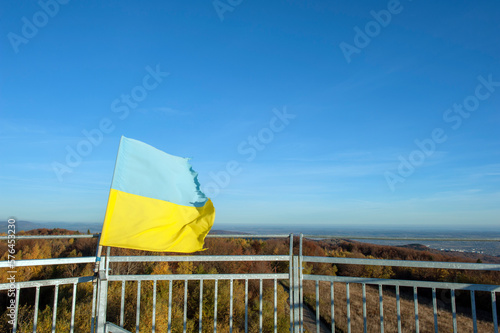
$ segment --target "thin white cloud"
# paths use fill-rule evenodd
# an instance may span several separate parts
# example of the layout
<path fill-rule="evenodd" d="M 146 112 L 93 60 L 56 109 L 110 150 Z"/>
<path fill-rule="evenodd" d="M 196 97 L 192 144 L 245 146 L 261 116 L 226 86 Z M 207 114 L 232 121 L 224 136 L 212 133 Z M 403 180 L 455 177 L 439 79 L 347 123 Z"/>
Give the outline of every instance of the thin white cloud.
<path fill-rule="evenodd" d="M 183 111 L 175 109 L 168 107 L 156 107 L 152 108 L 152 110 L 153 112 L 169 116 L 180 116 L 189 115 L 190 113 L 186 111 Z"/>
<path fill-rule="evenodd" d="M 26 122 L 17 121 L 15 122 L 10 120 L 4 119 L 0 119 L 0 135 L 4 136 L 5 135 L 33 134 L 46 134 L 48 133 L 47 129 L 35 124 L 30 124 Z"/>

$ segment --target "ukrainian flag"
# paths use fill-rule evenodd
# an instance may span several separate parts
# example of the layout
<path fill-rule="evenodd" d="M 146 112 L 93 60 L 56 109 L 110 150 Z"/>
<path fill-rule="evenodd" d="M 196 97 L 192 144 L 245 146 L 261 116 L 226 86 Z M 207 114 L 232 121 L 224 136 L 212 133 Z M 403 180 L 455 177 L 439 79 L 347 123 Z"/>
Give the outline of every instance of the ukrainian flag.
<path fill-rule="evenodd" d="M 201 192 L 197 177 L 197 173 L 193 171 L 188 159 L 170 155 L 140 141 L 122 137 L 120 143 L 104 222 L 99 245 L 153 251 L 176 252 L 188 253 L 203 250 L 204 239 L 212 227 L 215 215 L 215 210 L 211 201 Z"/>

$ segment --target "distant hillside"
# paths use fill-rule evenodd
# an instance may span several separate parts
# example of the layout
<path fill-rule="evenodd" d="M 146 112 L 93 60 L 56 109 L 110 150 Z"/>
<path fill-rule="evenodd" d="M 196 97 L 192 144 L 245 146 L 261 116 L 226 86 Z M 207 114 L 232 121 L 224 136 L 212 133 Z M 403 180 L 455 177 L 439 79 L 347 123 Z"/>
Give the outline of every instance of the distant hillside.
<path fill-rule="evenodd" d="M 22 230 L 26 231 L 27 230 L 31 230 L 35 229 L 44 228 L 42 224 L 19 220 L 17 221 L 16 222 L 16 232 L 18 232 Z M 7 232 L 8 228 L 8 224 L 7 223 L 3 223 L 1 224 L 0 225 L 0 232 Z"/>
<path fill-rule="evenodd" d="M 475 261 L 479 260 L 485 263 L 500 263 L 500 256 L 492 256 L 487 254 L 483 254 L 466 252 L 443 251 L 436 249 L 434 249 L 424 245 L 420 244 L 410 244 L 406 245 L 399 246 L 397 247 L 407 248 L 419 251 L 425 251 L 434 254 L 443 254 L 449 257 L 458 258 L 456 259 L 464 258 Z"/>
<path fill-rule="evenodd" d="M 46 231 L 47 230 L 59 229 L 56 234 L 72 234 L 77 231 L 83 234 L 89 232 L 93 234 L 102 232 L 102 224 L 98 223 L 71 223 L 61 222 L 37 223 L 20 220 L 16 222 L 16 232 L 27 231 L 27 234 L 35 235 L 46 234 L 53 234 Z M 443 251 L 431 248 L 425 245 L 415 244 L 392 246 L 393 248 L 402 248 L 414 250 L 429 255 L 435 254 L 440 255 L 444 255 L 449 258 L 455 258 L 456 260 L 465 259 L 469 261 L 475 261 L 479 260 L 485 263 L 500 263 L 500 256 L 495 256 L 484 254 L 464 252 Z M 387 246 L 391 246 L 375 244 L 367 242 L 360 242 L 347 239 L 331 239 L 326 242 L 332 245 L 338 245 L 343 242 L 365 244 L 372 249 Z M 230 234 L 239 235 L 250 235 L 250 233 L 237 231 L 212 229 L 209 234 L 212 235 L 226 235 Z M 0 233 L 7 233 L 7 222 L 0 225 Z M 41 234 L 39 230 L 44 230 Z"/>
<path fill-rule="evenodd" d="M 374 256 L 375 258 L 388 259 L 413 260 L 420 260 L 470 262 L 476 262 L 479 260 L 484 263 L 500 263 L 500 256 L 494 256 L 483 254 L 464 252 L 454 252 L 437 250 L 421 244 L 398 245 L 398 246 L 376 244 L 365 242 L 361 242 L 348 239 L 330 239 L 319 241 L 320 246 L 332 248 L 342 248 L 346 249 L 350 252 L 360 253 L 366 256 Z"/>
<path fill-rule="evenodd" d="M 210 230 L 209 234 L 214 235 L 249 235 L 249 233 L 233 231 L 221 230 L 217 230 L 211 229 L 213 230 Z"/>
<path fill-rule="evenodd" d="M 102 223 L 80 223 L 58 222 L 49 222 L 45 223 L 25 221 L 21 220 L 16 220 L 16 232 L 23 231 L 38 229 L 52 229 L 57 228 L 75 231 L 78 231 L 85 234 L 89 229 L 91 233 L 97 233 L 101 232 L 102 227 Z M 8 224 L 3 222 L 0 226 L 0 232 L 7 232 Z"/>

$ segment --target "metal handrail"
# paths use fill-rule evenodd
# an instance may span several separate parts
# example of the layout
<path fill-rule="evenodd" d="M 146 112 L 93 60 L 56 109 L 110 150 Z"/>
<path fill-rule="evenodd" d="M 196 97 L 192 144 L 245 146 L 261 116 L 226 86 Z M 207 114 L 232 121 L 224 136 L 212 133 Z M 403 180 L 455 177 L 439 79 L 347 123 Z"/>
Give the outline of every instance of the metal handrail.
<path fill-rule="evenodd" d="M 76 234 L 74 235 L 15 235 L 15 239 L 17 240 L 34 239 L 44 240 L 55 239 L 68 239 L 89 238 L 99 238 L 100 234 L 82 234 L 80 235 Z M 8 240 L 10 236 L 0 236 L 0 240 Z"/>
<path fill-rule="evenodd" d="M 304 238 L 323 239 L 350 239 L 359 240 L 357 239 L 368 240 L 417 241 L 441 241 L 464 242 L 500 242 L 500 238 L 468 238 L 446 237 L 386 237 L 374 236 L 352 235 L 318 235 L 308 234 L 303 236 Z M 16 235 L 16 239 L 20 240 L 29 239 L 38 239 L 42 240 L 55 239 L 66 239 L 89 238 L 99 238 L 100 233 L 94 234 L 68 235 Z M 267 238 L 288 238 L 290 234 L 264 234 L 260 235 L 250 234 L 208 234 L 206 238 L 239 238 L 262 239 Z M 0 240 L 9 240 L 8 236 L 0 236 Z"/>
<path fill-rule="evenodd" d="M 18 240 L 35 239 L 41 240 L 58 239 L 68 239 L 91 238 L 100 238 L 100 233 L 95 234 L 85 234 L 63 235 L 17 235 L 14 237 Z M 257 239 L 280 238 L 288 238 L 290 234 L 264 234 L 260 235 L 244 234 L 208 234 L 205 238 L 246 238 Z M 0 240 L 6 240 L 11 239 L 6 235 L 0 235 Z"/>
<path fill-rule="evenodd" d="M 27 281 L 15 282 L 16 288 L 20 289 L 27 288 L 39 287 L 61 285 L 90 282 L 95 278 L 92 276 L 84 276 L 82 277 L 64 278 L 41 280 Z M 12 287 L 12 283 L 0 283 L 0 290 L 8 290 Z"/>
<path fill-rule="evenodd" d="M 484 270 L 495 271 L 500 271 L 500 264 L 467 263 L 455 262 L 445 262 L 423 261 L 398 260 L 384 259 L 374 259 L 352 258 L 326 257 L 305 256 L 303 258 L 303 262 L 320 263 L 345 264 L 359 265 L 382 266 L 408 267 L 417 268 L 427 268 L 450 269 Z"/>
<path fill-rule="evenodd" d="M 254 273 L 248 274 L 167 274 L 157 275 L 153 274 L 147 275 L 108 275 L 108 281 L 175 281 L 177 280 L 187 281 L 195 280 L 193 281 L 208 280 L 243 280 L 247 279 L 251 280 L 264 279 L 289 279 L 289 273 Z"/>
<path fill-rule="evenodd" d="M 396 241 L 400 240 L 405 241 L 451 241 L 470 242 L 474 241 L 481 242 L 500 242 L 500 238 L 468 238 L 446 237 L 391 237 L 379 236 L 339 235 L 303 235 L 304 238 L 329 239 L 348 239 L 355 240 L 359 239 L 366 240 L 391 240 Z"/>
<path fill-rule="evenodd" d="M 476 270 L 500 271 L 500 264 L 469 263 L 453 262 L 444 262 L 404 260 L 376 259 L 350 258 L 328 257 L 303 256 L 303 262 L 316 263 L 347 264 L 378 266 L 390 266 L 401 267 L 424 268 L 459 269 Z M 220 262 L 243 261 L 289 261 L 289 255 L 238 255 L 216 256 L 208 255 L 206 256 L 109 256 L 109 262 L 153 262 L 157 261 L 164 262 L 183 262 L 187 261 L 196 262 L 204 262 L 215 261 Z M 76 257 L 74 258 L 35 259 L 19 260 L 15 262 L 15 267 L 44 266 L 55 265 L 95 263 L 96 257 Z M 9 261 L 0 261 L 0 268 L 9 268 Z"/>
<path fill-rule="evenodd" d="M 305 280 L 322 281 L 330 281 L 348 283 L 368 284 L 388 286 L 401 286 L 410 287 L 429 288 L 444 289 L 465 290 L 469 290 L 493 292 L 500 292 L 500 285 L 478 284 L 459 283 L 451 282 L 426 281 L 412 280 L 385 279 L 377 278 L 352 277 L 346 276 L 311 275 L 310 275 L 304 274 L 303 276 Z"/>
<path fill-rule="evenodd" d="M 192 256 L 109 256 L 109 262 L 152 262 L 156 261 L 175 262 L 183 262 L 188 261 L 195 262 L 214 261 L 218 262 L 241 261 L 288 261 L 291 257 L 288 255 L 207 255 L 205 256 L 196 255 Z"/>
<path fill-rule="evenodd" d="M 236 256 L 228 255 L 217 256 L 213 255 L 209 255 L 205 256 L 109 256 L 109 262 L 191 262 L 206 262 L 213 261 L 220 262 L 243 261 L 287 261 L 290 259 L 289 255 L 234 255 Z M 73 264 L 80 264 L 95 263 L 97 257 L 74 257 L 72 258 L 35 259 L 19 260 L 15 261 L 15 267 L 43 266 Z M 0 261 L 0 268 L 9 268 L 11 264 L 9 261 Z"/>
<path fill-rule="evenodd" d="M 64 258 L 42 259 L 35 259 L 15 260 L 15 267 L 41 266 L 57 265 L 74 264 L 78 264 L 95 263 L 97 257 L 75 257 L 71 258 Z M 0 261 L 0 268 L 7 268 L 11 267 L 10 261 Z"/>

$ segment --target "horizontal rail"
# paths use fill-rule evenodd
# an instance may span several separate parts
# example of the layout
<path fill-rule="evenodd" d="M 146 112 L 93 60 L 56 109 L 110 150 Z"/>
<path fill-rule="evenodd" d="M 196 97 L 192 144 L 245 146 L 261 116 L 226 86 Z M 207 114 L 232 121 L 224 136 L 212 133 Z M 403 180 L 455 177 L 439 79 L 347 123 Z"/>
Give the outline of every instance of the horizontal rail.
<path fill-rule="evenodd" d="M 194 280 L 198 281 L 203 280 L 235 280 L 258 279 L 266 280 L 269 279 L 289 279 L 290 277 L 288 273 L 279 273 L 265 274 L 252 273 L 248 274 L 182 274 L 160 275 L 108 275 L 108 281 L 166 281 L 189 280 Z"/>
<path fill-rule="evenodd" d="M 500 238 L 476 238 L 430 237 L 388 237 L 374 236 L 352 235 L 303 235 L 304 238 L 323 239 L 343 239 L 366 240 L 381 240 L 404 241 L 440 241 L 463 242 L 500 242 Z M 32 239 L 46 240 L 51 239 L 65 239 L 88 238 L 99 238 L 100 234 L 65 235 L 16 235 L 15 238 L 19 240 Z M 206 238 L 237 238 L 252 239 L 275 238 L 287 238 L 291 236 L 288 234 L 264 234 L 260 235 L 250 234 L 208 234 Z M 0 240 L 9 240 L 8 236 L 0 236 Z"/>
<path fill-rule="evenodd" d="M 434 237 L 396 237 L 374 236 L 345 235 L 303 235 L 304 238 L 310 238 L 333 239 L 347 239 L 356 240 L 360 239 L 367 240 L 391 240 L 400 241 L 398 240 L 407 241 L 445 241 L 476 242 L 500 242 L 500 238 L 464 238 Z"/>
<path fill-rule="evenodd" d="M 36 239 L 40 240 L 59 239 L 65 239 L 88 238 L 99 238 L 100 233 L 95 234 L 90 234 L 58 235 L 16 235 L 15 239 L 19 240 Z M 208 234 L 205 238 L 250 238 L 254 239 L 273 238 L 288 238 L 291 236 L 288 234 L 264 234 L 260 235 L 244 234 Z M 0 240 L 8 240 L 9 236 L 2 235 L 4 236 L 0 236 Z"/>
<path fill-rule="evenodd" d="M 231 256 L 226 256 L 109 256 L 109 262 L 191 262 L 205 262 L 210 261 L 214 262 L 235 261 L 287 261 L 291 258 L 287 255 L 276 255 L 246 256 L 242 255 L 236 256 Z M 15 267 L 42 266 L 73 264 L 78 264 L 95 263 L 97 257 L 76 257 L 72 258 L 37 259 L 19 260 L 15 261 Z M 0 268 L 10 268 L 12 264 L 8 261 L 0 261 Z"/>
<path fill-rule="evenodd" d="M 36 239 L 40 240 L 59 239 L 66 239 L 87 238 L 99 238 L 100 234 L 82 234 L 80 235 L 76 234 L 74 235 L 15 235 L 15 239 L 18 240 Z M 0 236 L 0 240 L 8 240 L 10 236 Z"/>
<path fill-rule="evenodd" d="M 289 238 L 291 234 L 264 234 L 260 235 L 252 234 L 209 234 L 205 237 L 210 238 L 250 238 L 254 239 L 271 238 Z"/>
<path fill-rule="evenodd" d="M 304 256 L 302 262 L 321 263 L 346 264 L 355 265 L 389 266 L 400 267 L 427 268 L 459 269 L 476 270 L 481 270 L 500 271 L 500 264 L 467 263 L 453 262 L 416 261 L 403 260 L 375 259 L 349 258 L 328 257 Z"/>
<path fill-rule="evenodd" d="M 28 288 L 50 286 L 61 285 L 90 282 L 95 278 L 92 276 L 86 276 L 84 277 L 65 278 L 31 281 L 16 282 L 12 284 L 14 284 L 16 288 Z M 12 285 L 11 283 L 0 283 L 0 290 L 7 290 L 11 289 Z"/>
<path fill-rule="evenodd" d="M 500 285 L 472 284 L 446 282 L 424 281 L 408 280 L 385 279 L 354 277 L 337 276 L 315 275 L 304 274 L 303 277 L 304 280 L 337 282 L 348 283 L 370 284 L 379 285 L 385 285 L 411 287 L 433 288 L 440 289 L 471 290 L 477 291 L 500 292 Z"/>
<path fill-rule="evenodd" d="M 303 262 L 318 263 L 345 264 L 360 265 L 383 266 L 426 268 L 461 269 L 474 270 L 481 270 L 500 271 L 500 264 L 469 263 L 451 262 L 415 261 L 402 260 L 349 258 L 329 257 L 303 256 Z M 289 261 L 290 256 L 286 255 L 228 255 L 224 256 L 109 256 L 109 262 L 211 262 L 251 261 Z M 95 263 L 96 257 L 76 257 L 73 258 L 37 259 L 21 260 L 15 261 L 15 267 L 43 266 L 73 264 L 80 264 Z M 10 268 L 10 261 L 0 261 L 0 268 Z"/>
<path fill-rule="evenodd" d="M 202 256 L 196 255 L 198 256 L 109 256 L 109 262 L 152 262 L 156 261 L 175 262 L 182 262 L 186 261 L 191 262 L 205 262 L 209 261 L 213 262 L 236 261 L 290 261 L 290 255 L 212 255 Z"/>
<path fill-rule="evenodd" d="M 97 257 L 74 257 L 72 258 L 65 258 L 43 259 L 35 259 L 19 260 L 15 261 L 15 267 L 41 266 L 57 265 L 74 264 L 78 264 L 95 263 Z M 11 263 L 8 261 L 0 261 L 0 268 L 11 268 Z"/>

